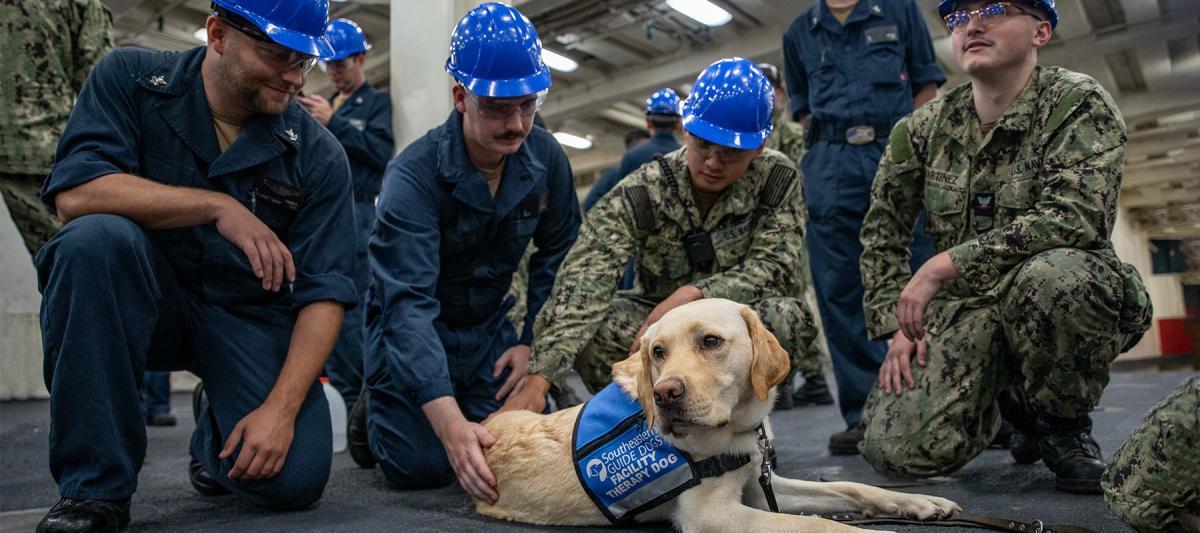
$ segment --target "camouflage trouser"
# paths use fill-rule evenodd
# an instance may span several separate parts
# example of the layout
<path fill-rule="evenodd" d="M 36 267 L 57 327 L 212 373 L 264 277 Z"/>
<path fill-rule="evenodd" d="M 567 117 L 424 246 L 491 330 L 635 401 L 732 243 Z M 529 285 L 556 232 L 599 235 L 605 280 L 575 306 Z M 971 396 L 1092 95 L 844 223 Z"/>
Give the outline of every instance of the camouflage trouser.
<path fill-rule="evenodd" d="M 590 391 L 594 394 L 611 382 L 611 370 L 613 363 L 626 358 L 635 335 L 657 302 L 618 296 L 611 303 L 596 334 L 575 361 L 575 368 Z M 810 346 L 816 333 L 812 316 L 801 300 L 794 298 L 769 298 L 747 304 L 760 315 L 765 325 L 777 338 L 783 348 L 790 354 L 794 366 L 800 351 L 795 348 Z"/>
<path fill-rule="evenodd" d="M 885 395 L 876 385 L 863 410 L 865 437 L 859 447 L 864 457 L 878 472 L 905 477 L 937 476 L 957 470 L 988 446 L 1001 425 L 997 397 L 1010 383 L 1023 387 L 1032 406 L 1058 418 L 1084 417 L 1096 405 L 1109 378 L 1109 364 L 1135 336 L 1122 318 L 1126 315 L 1124 277 L 1092 253 L 1069 249 L 1056 249 L 1036 255 L 1019 266 L 1005 294 L 990 305 L 963 306 L 952 299 L 936 298 L 927 311 L 928 364 L 922 368 L 913 361 L 912 372 L 916 385 L 899 396 Z M 1148 307 L 1148 300 L 1132 298 L 1141 306 Z M 1148 327 L 1148 314 L 1137 328 Z"/>
<path fill-rule="evenodd" d="M 1111 511 L 1137 531 L 1200 531 L 1200 460 L 1196 457 L 1200 446 L 1200 377 L 1193 377 L 1154 406 L 1145 421 L 1116 453 L 1102 480 L 1106 501 Z"/>
<path fill-rule="evenodd" d="M 791 390 L 791 385 L 796 375 L 808 378 L 823 376 L 826 367 L 830 366 L 828 351 L 823 332 L 821 321 L 814 319 L 815 334 L 811 336 L 811 341 L 804 345 L 802 350 L 792 353 L 793 364 L 788 376 L 780 386 L 783 390 Z M 816 302 L 815 293 L 812 289 L 812 280 L 807 257 L 806 250 L 802 256 L 800 275 L 804 278 L 804 294 L 800 301 L 810 316 L 816 317 Z"/>
<path fill-rule="evenodd" d="M 0 190 L 13 220 L 20 233 L 31 256 L 34 256 L 44 243 L 57 232 L 61 225 L 57 216 L 46 207 L 39 197 L 43 176 L 2 173 L 0 177 Z"/>

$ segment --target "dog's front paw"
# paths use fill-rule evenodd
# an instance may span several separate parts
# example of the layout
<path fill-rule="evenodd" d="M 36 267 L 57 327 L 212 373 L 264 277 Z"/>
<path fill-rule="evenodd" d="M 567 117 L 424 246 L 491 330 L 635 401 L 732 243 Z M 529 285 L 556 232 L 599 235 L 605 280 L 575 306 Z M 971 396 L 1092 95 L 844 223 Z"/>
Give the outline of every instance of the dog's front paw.
<path fill-rule="evenodd" d="M 915 494 L 907 494 L 897 493 L 900 497 L 891 502 L 891 508 L 886 512 L 889 514 L 918 520 L 945 519 L 962 510 L 960 506 L 951 500 L 935 496 Z"/>

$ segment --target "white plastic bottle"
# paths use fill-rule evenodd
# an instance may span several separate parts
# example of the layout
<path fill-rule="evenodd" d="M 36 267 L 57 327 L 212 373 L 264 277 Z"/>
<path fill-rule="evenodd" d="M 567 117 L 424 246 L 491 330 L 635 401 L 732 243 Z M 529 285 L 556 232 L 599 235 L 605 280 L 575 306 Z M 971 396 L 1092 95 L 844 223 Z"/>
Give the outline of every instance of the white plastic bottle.
<path fill-rule="evenodd" d="M 339 453 L 345 451 L 347 447 L 347 412 L 344 400 L 340 394 L 329 382 L 328 378 L 322 377 L 320 378 L 329 407 L 332 427 L 333 453 Z"/>

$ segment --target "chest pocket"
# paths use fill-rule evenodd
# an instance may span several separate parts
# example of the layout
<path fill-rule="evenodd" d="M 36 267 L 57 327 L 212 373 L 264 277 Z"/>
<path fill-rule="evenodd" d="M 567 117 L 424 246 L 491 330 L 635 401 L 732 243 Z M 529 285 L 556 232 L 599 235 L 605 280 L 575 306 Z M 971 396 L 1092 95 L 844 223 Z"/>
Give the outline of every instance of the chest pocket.
<path fill-rule="evenodd" d="M 731 224 L 712 234 L 713 246 L 717 253 L 717 267 L 714 271 L 723 270 L 734 267 L 742 262 L 746 256 L 753 241 L 751 237 L 753 220 L 749 218 L 742 221 Z"/>
<path fill-rule="evenodd" d="M 1007 212 L 1001 212 L 1001 216 L 1010 219 L 1033 207 L 1039 199 L 1041 192 L 1041 181 L 1035 176 L 1028 176 L 1014 179 L 1001 185 L 997 193 L 997 206 Z"/>
<path fill-rule="evenodd" d="M 902 80 L 904 50 L 900 40 L 898 25 L 883 25 L 867 28 L 864 33 L 866 51 L 863 63 L 864 69 L 869 80 L 877 85 L 890 86 L 899 86 Z"/>
<path fill-rule="evenodd" d="M 515 208 L 513 214 L 514 218 L 511 227 L 511 236 L 519 239 L 533 236 L 541 216 L 549 209 L 549 195 L 548 191 L 529 193 Z"/>
<path fill-rule="evenodd" d="M 296 218 L 297 213 L 307 200 L 307 194 L 304 190 L 265 176 L 258 176 L 250 188 L 251 210 L 260 220 L 272 230 L 285 245 L 290 244 L 290 230 Z"/>
<path fill-rule="evenodd" d="M 647 240 L 644 251 L 639 251 L 638 260 L 643 270 L 652 277 L 657 278 L 668 284 L 674 281 L 682 280 L 688 277 L 692 270 L 682 244 L 684 236 L 682 231 L 675 225 L 662 225 L 659 232 L 650 236 Z M 650 283 L 650 279 L 645 282 Z"/>
<path fill-rule="evenodd" d="M 942 237 L 951 237 L 956 235 L 958 228 L 962 227 L 967 201 L 967 195 L 965 190 L 951 185 L 927 181 L 924 193 L 924 205 L 926 212 L 925 228 L 927 233 L 937 241 Z"/>

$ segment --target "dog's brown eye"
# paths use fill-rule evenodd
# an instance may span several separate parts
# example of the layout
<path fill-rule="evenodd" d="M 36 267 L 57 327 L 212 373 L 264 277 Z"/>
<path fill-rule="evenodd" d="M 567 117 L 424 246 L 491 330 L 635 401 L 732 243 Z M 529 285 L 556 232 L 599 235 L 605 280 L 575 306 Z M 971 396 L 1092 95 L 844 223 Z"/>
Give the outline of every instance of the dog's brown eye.
<path fill-rule="evenodd" d="M 661 346 L 656 346 L 652 349 L 652 353 L 655 358 L 661 359 L 665 356 L 665 352 Z"/>
<path fill-rule="evenodd" d="M 713 348 L 718 347 L 721 343 L 723 339 L 714 335 L 705 335 L 702 340 L 704 348 Z"/>

